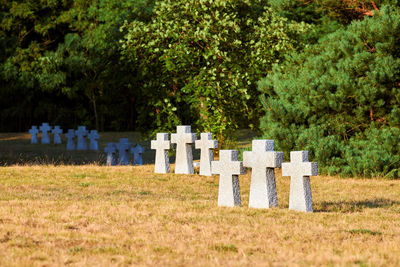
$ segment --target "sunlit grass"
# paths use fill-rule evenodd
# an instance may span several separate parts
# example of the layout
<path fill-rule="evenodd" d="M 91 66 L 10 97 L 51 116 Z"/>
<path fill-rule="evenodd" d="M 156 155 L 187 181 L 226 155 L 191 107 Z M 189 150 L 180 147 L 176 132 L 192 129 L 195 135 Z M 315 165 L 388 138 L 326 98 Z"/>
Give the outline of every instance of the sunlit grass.
<path fill-rule="evenodd" d="M 400 182 L 391 180 L 365 179 L 345 179 L 321 176 L 311 178 L 315 213 L 311 214 L 288 211 L 289 177 L 281 177 L 278 169 L 277 181 L 279 208 L 268 210 L 248 209 L 250 174 L 240 176 L 243 208 L 217 208 L 218 176 L 204 177 L 197 175 L 154 174 L 152 165 L 143 166 L 111 167 L 93 165 L 85 166 L 69 166 L 35 165 L 0 167 L 0 266 L 52 265 L 89 265 L 93 266 L 126 265 L 212 266 L 267 265 L 340 265 L 393 266 L 400 265 Z"/>
<path fill-rule="evenodd" d="M 248 209 L 250 173 L 240 176 L 243 208 L 221 208 L 217 206 L 218 176 L 204 177 L 197 175 L 153 174 L 154 151 L 149 150 L 149 142 L 141 139 L 137 133 L 101 133 L 100 152 L 67 152 L 64 145 L 30 145 L 28 134 L 0 134 L 0 169 L 0 266 L 55 266 L 60 265 L 97 266 L 124 265 L 179 266 L 211 266 L 320 265 L 395 266 L 400 264 L 400 181 L 395 180 L 328 177 L 324 176 L 312 177 L 311 182 L 315 210 L 313 214 L 288 211 L 289 177 L 281 177 L 279 168 L 277 172 L 277 183 L 279 208 L 267 210 Z M 115 142 L 122 137 L 127 137 L 134 143 L 139 142 L 147 149 L 145 155 L 145 166 L 104 167 L 105 155 L 101 151 L 108 142 Z M 249 147 L 253 135 L 247 131 L 239 131 L 236 142 L 227 143 L 225 148 L 245 150 Z"/>

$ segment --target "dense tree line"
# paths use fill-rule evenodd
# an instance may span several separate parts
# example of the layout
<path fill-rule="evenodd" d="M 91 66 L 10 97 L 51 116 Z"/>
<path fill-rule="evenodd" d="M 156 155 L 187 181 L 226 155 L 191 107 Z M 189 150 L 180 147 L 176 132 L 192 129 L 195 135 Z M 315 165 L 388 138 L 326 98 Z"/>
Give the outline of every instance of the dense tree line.
<path fill-rule="evenodd" d="M 135 70 L 120 59 L 120 48 L 119 41 L 124 36 L 120 29 L 125 21 L 151 20 L 153 1 L 137 0 L 117 1 L 111 0 L 89 1 L 84 0 L 50 1 L 23 0 L 21 1 L 2 1 L 0 17 L 1 21 L 0 43 L 2 48 L 1 54 L 0 127 L 1 131 L 24 131 L 31 125 L 46 121 L 66 127 L 72 127 L 82 124 L 104 130 L 134 130 L 137 117 L 135 91 Z"/>
<path fill-rule="evenodd" d="M 0 35 L 0 131 L 24 131 L 31 125 L 46 121 L 70 127 L 83 124 L 103 130 L 142 130 L 171 129 L 175 123 L 190 123 L 208 130 L 226 134 L 237 127 L 258 127 L 258 120 L 262 114 L 255 83 L 271 69 L 272 63 L 280 61 L 286 53 L 303 48 L 307 41 L 303 37 L 313 24 L 321 24 L 322 16 L 345 24 L 349 18 L 359 19 L 363 13 L 352 12 L 350 16 L 342 10 L 357 10 L 357 5 L 349 7 L 351 1 L 343 1 L 342 7 L 333 1 L 191 1 L 168 1 L 140 0 L 117 1 L 113 0 L 50 0 L 46 1 L 24 0 L 13 1 L 1 0 L 0 5 L 1 30 Z M 368 2 L 359 1 L 369 11 Z M 315 38 L 323 33 L 313 33 Z"/>
<path fill-rule="evenodd" d="M 398 153 L 399 73 L 399 4 L 397 0 L 233 0 L 229 1 L 217 0 L 128 0 L 124 1 L 106 0 L 0 0 L 0 131 L 25 131 L 32 125 L 46 121 L 68 128 L 83 124 L 101 130 L 136 130 L 148 133 L 173 130 L 177 124 L 192 124 L 196 129 L 211 131 L 222 141 L 238 128 L 250 128 L 261 131 L 265 137 L 275 139 L 279 148 L 287 152 L 294 149 L 309 149 L 315 159 L 319 161 L 324 172 L 350 174 L 398 176 L 400 165 Z"/>

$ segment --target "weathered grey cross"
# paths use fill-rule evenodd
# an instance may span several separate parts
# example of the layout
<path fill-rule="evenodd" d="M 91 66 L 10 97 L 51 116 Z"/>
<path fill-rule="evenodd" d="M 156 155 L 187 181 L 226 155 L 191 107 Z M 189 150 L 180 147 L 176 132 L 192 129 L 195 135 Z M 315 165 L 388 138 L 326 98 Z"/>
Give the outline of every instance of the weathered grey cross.
<path fill-rule="evenodd" d="M 75 135 L 77 136 L 77 150 L 87 150 L 86 135 L 87 137 L 88 132 L 85 126 L 79 126 L 77 131 L 75 131 Z"/>
<path fill-rule="evenodd" d="M 50 144 L 50 137 L 48 132 L 52 129 L 51 128 L 48 123 L 42 123 L 42 126 L 39 127 L 40 131 L 42 131 L 42 135 L 41 142 L 43 144 Z"/>
<path fill-rule="evenodd" d="M 218 206 L 225 206 L 230 207 L 237 206 L 241 206 L 239 179 L 238 175 L 246 173 L 242 163 L 238 161 L 238 151 L 234 150 L 220 150 L 220 155 L 219 153 L 220 161 L 211 161 L 211 170 L 213 174 L 220 174 L 219 185 L 218 202 Z"/>
<path fill-rule="evenodd" d="M 118 152 L 119 157 L 118 158 L 118 164 L 121 165 L 129 165 L 130 163 L 130 156 L 129 152 L 131 147 L 131 143 L 129 142 L 128 138 L 120 138 L 120 141 L 116 145 Z"/>
<path fill-rule="evenodd" d="M 196 133 L 191 133 L 191 126 L 177 126 L 177 133 L 171 135 L 171 143 L 176 143 L 176 156 L 175 173 L 180 174 L 194 174 L 193 160 L 192 149 L 191 144 L 194 143 L 197 138 Z"/>
<path fill-rule="evenodd" d="M 67 150 L 70 151 L 75 150 L 75 144 L 74 140 L 75 136 L 75 130 L 73 129 L 69 129 L 67 133 L 66 135 L 65 133 L 65 135 L 67 139 Z"/>
<path fill-rule="evenodd" d="M 195 148 L 201 150 L 200 163 L 200 170 L 199 174 L 202 175 L 207 176 L 211 176 L 211 163 L 214 159 L 213 153 L 213 149 L 214 149 L 218 147 L 218 141 L 216 140 L 212 140 L 212 133 L 201 133 L 201 139 L 195 141 Z"/>
<path fill-rule="evenodd" d="M 243 154 L 243 166 L 252 168 L 249 202 L 249 207 L 258 208 L 264 208 L 277 207 L 278 205 L 276 187 L 274 168 L 281 167 L 283 160 L 283 153 L 274 151 L 274 140 L 252 140 L 252 151 L 245 151 Z"/>
<path fill-rule="evenodd" d="M 157 137 L 156 140 L 152 140 L 151 143 L 151 149 L 156 149 L 155 168 L 154 172 L 157 173 L 168 173 L 170 172 L 170 168 L 168 151 L 170 148 L 171 142 L 170 144 L 168 133 L 157 133 Z"/>
<path fill-rule="evenodd" d="M 307 212 L 313 212 L 313 207 L 312 196 L 310 184 L 310 176 L 318 175 L 318 166 L 317 162 L 308 162 L 308 151 L 294 151 L 290 152 L 291 163 L 282 163 L 282 176 L 291 176 L 290 192 L 289 201 L 289 209 Z"/>
<path fill-rule="evenodd" d="M 61 139 L 61 135 L 63 132 L 63 130 L 59 127 L 61 126 L 55 126 L 52 131 L 52 132 L 54 136 L 53 143 L 56 144 L 60 144 L 62 143 Z"/>
<path fill-rule="evenodd" d="M 36 144 L 38 143 L 37 134 L 39 133 L 39 129 L 38 131 L 37 126 L 32 126 L 32 127 L 29 131 L 29 132 L 31 135 L 31 144 Z"/>
<path fill-rule="evenodd" d="M 88 139 L 90 140 L 89 147 L 90 150 L 97 151 L 98 149 L 98 140 L 100 137 L 100 136 L 97 131 L 98 130 L 91 130 L 89 134 L 88 135 Z"/>
<path fill-rule="evenodd" d="M 133 165 L 143 165 L 143 159 L 142 154 L 144 153 L 144 149 L 139 143 L 136 147 L 132 147 L 130 152 L 133 154 Z"/>
<path fill-rule="evenodd" d="M 116 146 L 115 144 L 111 142 L 112 143 L 108 143 L 107 148 L 106 146 L 104 150 L 107 154 L 107 158 L 106 165 L 109 166 L 115 166 L 116 164 L 116 150 L 117 152 Z"/>

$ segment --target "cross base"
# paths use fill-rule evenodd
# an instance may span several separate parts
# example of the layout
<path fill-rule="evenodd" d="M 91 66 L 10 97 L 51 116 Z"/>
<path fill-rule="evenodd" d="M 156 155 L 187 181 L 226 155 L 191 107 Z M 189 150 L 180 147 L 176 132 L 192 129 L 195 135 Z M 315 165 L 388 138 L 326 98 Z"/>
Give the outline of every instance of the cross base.
<path fill-rule="evenodd" d="M 177 146 L 176 158 L 175 171 L 176 174 L 194 174 L 193 158 L 192 153 L 192 149 L 190 144 L 186 144 L 183 148 L 179 146 Z"/>
<path fill-rule="evenodd" d="M 289 209 L 294 210 L 305 212 L 313 212 L 313 206 L 311 189 L 310 182 L 310 176 L 305 176 L 301 177 L 292 177 L 290 186 Z"/>
<path fill-rule="evenodd" d="M 169 157 L 168 151 L 166 149 L 162 154 L 161 151 L 157 153 L 156 152 L 155 167 L 154 172 L 157 173 L 163 174 L 168 173 L 170 172 Z"/>
<path fill-rule="evenodd" d="M 277 193 L 276 189 L 275 174 L 273 168 L 267 168 L 266 172 L 260 173 L 255 173 L 256 171 L 254 168 L 253 170 L 250 188 L 249 203 L 249 207 L 256 208 L 265 208 L 278 207 Z"/>
<path fill-rule="evenodd" d="M 224 175 L 220 175 L 219 187 L 218 200 L 218 206 L 232 207 L 237 206 L 241 206 L 240 188 L 238 175 L 234 175 L 225 177 Z"/>

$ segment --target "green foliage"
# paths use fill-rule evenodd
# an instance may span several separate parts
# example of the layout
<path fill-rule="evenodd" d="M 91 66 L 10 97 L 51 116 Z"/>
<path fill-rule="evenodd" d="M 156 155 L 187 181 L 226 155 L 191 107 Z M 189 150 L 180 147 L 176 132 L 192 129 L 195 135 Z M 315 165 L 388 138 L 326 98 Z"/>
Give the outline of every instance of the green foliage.
<path fill-rule="evenodd" d="M 304 21 L 310 23 L 316 24 L 320 23 L 322 18 L 325 22 L 327 17 L 331 21 L 335 21 L 346 25 L 350 23 L 354 20 L 361 20 L 366 16 L 372 16 L 373 10 L 379 10 L 382 6 L 386 5 L 399 6 L 400 2 L 397 0 L 376 0 L 374 1 L 368 0 L 295 0 L 269 0 L 270 4 L 274 11 L 280 15 L 296 21 Z"/>
<path fill-rule="evenodd" d="M 356 175 L 360 174 L 364 176 L 383 176 L 391 178 L 400 176 L 400 129 L 396 127 L 385 127 L 368 129 L 360 136 L 351 139 L 348 146 L 345 151 L 345 156 L 348 166 L 343 168 L 343 174 L 348 175 Z"/>
<path fill-rule="evenodd" d="M 132 0 L 126 1 L 100 0 L 86 1 L 82 0 L 66 1 L 57 0 L 45 1 L 22 0 L 2 3 L 1 7 L 2 31 L 0 43 L 7 48 L 0 64 L 0 80 L 3 86 L 0 92 L 0 110 L 2 114 L 0 121 L 2 129 L 23 129 L 46 120 L 71 127 L 81 124 L 97 128 L 132 129 L 134 117 L 133 89 L 127 88 L 128 69 L 120 59 L 118 44 L 123 35 L 119 30 L 125 20 L 145 20 L 150 17 L 153 0 Z M 106 120 L 109 126 L 103 126 Z M 18 119 L 15 126 L 15 117 Z"/>
<path fill-rule="evenodd" d="M 122 28 L 127 31 L 122 46 L 124 60 L 128 60 L 140 78 L 136 85 L 141 91 L 139 109 L 140 120 L 155 130 L 171 130 L 179 123 L 191 124 L 197 128 L 215 133 L 221 142 L 230 130 L 240 127 L 256 127 L 261 109 L 257 98 L 256 81 L 269 71 L 273 63 L 279 62 L 285 53 L 301 48 L 300 36 L 310 28 L 304 23 L 290 22 L 283 18 L 275 15 L 266 5 L 264 1 L 239 1 L 183 0 L 175 1 L 158 1 L 155 7 L 153 19 L 148 23 L 135 21 Z"/>
<path fill-rule="evenodd" d="M 183 1 L 129 0 L 125 1 L 103 0 L 16 0 L 12 1 L 0 0 L 0 131 L 25 130 L 32 125 L 45 121 L 71 128 L 82 124 L 102 130 L 173 130 L 177 124 L 192 124 L 194 129 L 214 132 L 221 143 L 236 128 L 257 128 L 265 106 L 266 114 L 260 123 L 265 136 L 276 140 L 280 148 L 287 152 L 294 149 L 307 149 L 319 163 L 323 172 L 334 174 L 395 177 L 399 176 L 399 162 L 400 94 L 400 67 L 399 0 L 311 0 L 237 0 L 227 1 L 195 0 Z M 258 85 L 262 93 L 260 102 L 256 81 L 266 76 Z"/>
<path fill-rule="evenodd" d="M 313 160 L 318 161 L 321 171 L 326 173 L 352 175 L 399 177 L 400 173 L 399 149 L 400 75 L 400 9 L 385 6 L 372 17 L 351 23 L 346 29 L 341 29 L 321 39 L 318 44 L 306 48 L 302 53 L 293 53 L 284 64 L 274 66 L 272 73 L 259 82 L 259 89 L 263 94 L 261 101 L 265 108 L 266 114 L 261 121 L 261 127 L 266 137 L 276 140 L 279 148 L 288 153 L 291 150 L 310 150 Z"/>

